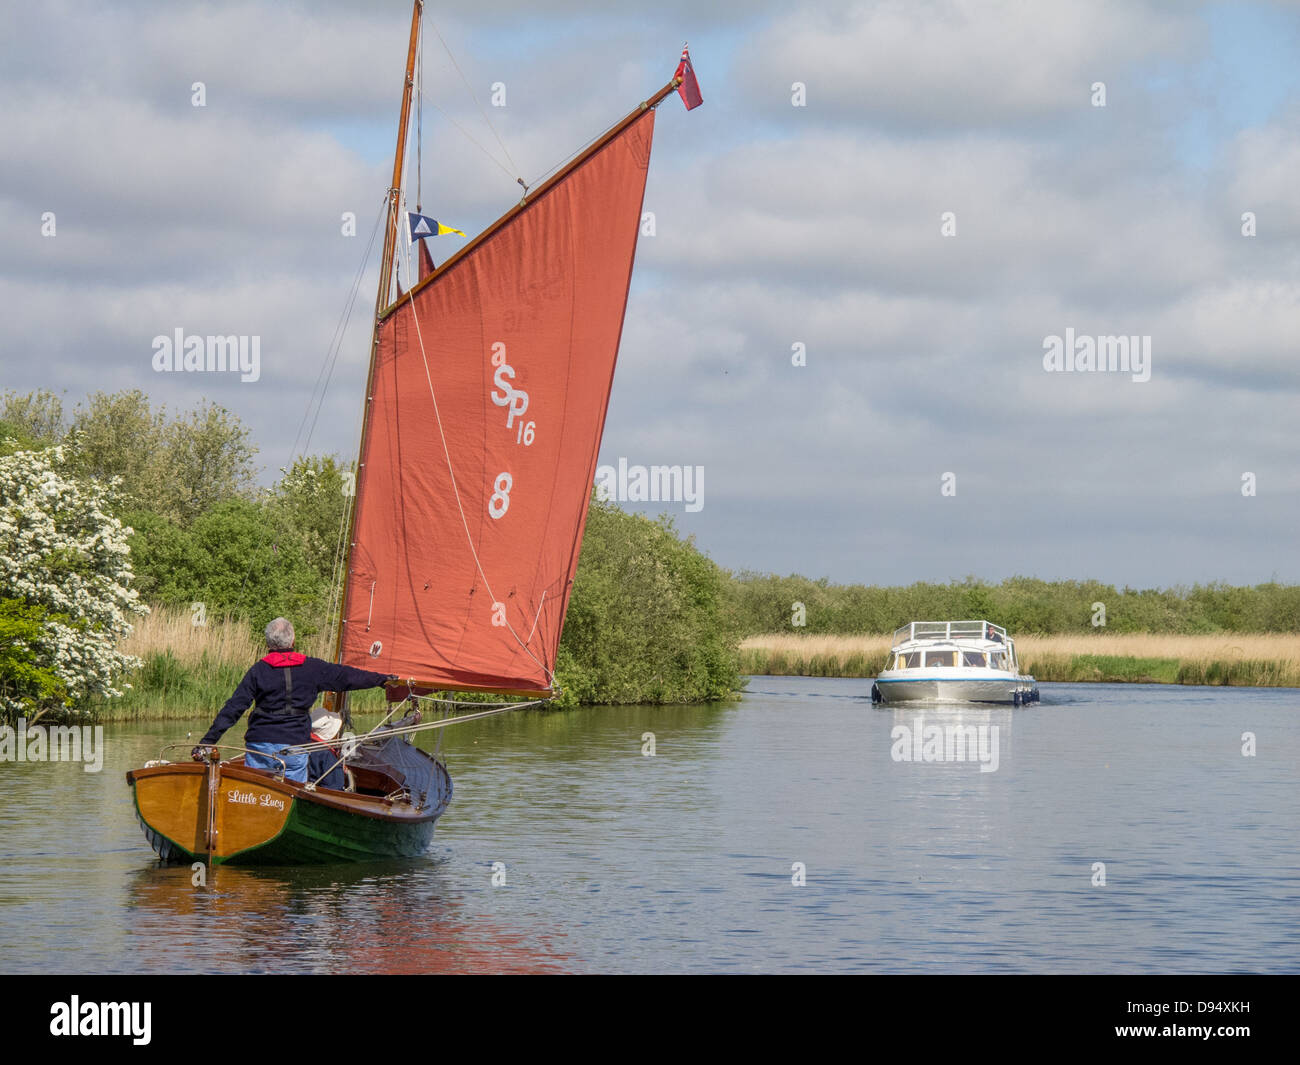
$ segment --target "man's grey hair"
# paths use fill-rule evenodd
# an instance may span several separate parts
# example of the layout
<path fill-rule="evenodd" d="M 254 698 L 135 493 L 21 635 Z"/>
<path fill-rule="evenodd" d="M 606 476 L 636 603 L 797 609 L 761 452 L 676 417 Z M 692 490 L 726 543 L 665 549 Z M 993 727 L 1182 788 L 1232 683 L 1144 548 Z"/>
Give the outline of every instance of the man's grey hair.
<path fill-rule="evenodd" d="M 284 617 L 278 617 L 269 623 L 265 629 L 266 645 L 270 651 L 286 651 L 292 649 L 295 641 L 295 634 L 293 624 Z"/>

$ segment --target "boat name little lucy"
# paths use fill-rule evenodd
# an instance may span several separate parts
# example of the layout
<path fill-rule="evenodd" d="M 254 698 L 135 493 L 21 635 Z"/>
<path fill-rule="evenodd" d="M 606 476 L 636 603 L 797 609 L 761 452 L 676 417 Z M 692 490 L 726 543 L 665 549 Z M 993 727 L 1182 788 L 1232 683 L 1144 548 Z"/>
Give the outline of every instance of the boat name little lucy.
<path fill-rule="evenodd" d="M 999 765 L 999 725 L 950 725 L 946 727 L 935 725 L 924 726 L 923 718 L 918 716 L 914 720 L 912 726 L 896 725 L 891 729 L 891 759 L 897 762 L 956 762 L 979 761 L 981 773 L 995 772 Z"/>
<path fill-rule="evenodd" d="M 232 789 L 228 794 L 227 803 L 255 805 L 266 807 L 273 807 L 279 810 L 284 810 L 284 801 L 276 796 L 265 793 L 242 792 Z"/>

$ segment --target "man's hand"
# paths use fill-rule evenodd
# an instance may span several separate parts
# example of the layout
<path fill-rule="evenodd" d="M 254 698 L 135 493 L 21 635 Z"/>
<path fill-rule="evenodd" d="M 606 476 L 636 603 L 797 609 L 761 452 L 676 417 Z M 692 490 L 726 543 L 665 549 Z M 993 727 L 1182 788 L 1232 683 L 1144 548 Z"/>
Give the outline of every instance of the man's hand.
<path fill-rule="evenodd" d="M 213 749 L 207 746 L 200 745 L 193 748 L 191 752 L 192 759 L 197 762 L 204 762 L 210 759 Z"/>

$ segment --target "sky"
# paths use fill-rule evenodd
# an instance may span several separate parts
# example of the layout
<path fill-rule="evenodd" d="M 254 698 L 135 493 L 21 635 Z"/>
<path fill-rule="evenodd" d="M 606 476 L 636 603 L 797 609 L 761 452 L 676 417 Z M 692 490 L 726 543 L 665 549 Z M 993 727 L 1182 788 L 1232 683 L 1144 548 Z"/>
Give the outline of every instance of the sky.
<path fill-rule="evenodd" d="M 704 503 L 621 504 L 669 516 L 723 567 L 881 584 L 1031 576 L 1153 586 L 1300 580 L 1300 444 L 1296 345 L 1300 293 L 1300 3 L 929 0 L 863 3 L 671 0 L 650 5 L 564 0 L 454 2 L 427 5 L 418 195 L 426 212 L 473 235 L 518 201 L 517 176 L 532 183 L 666 83 L 687 40 L 706 103 L 688 114 L 674 96 L 660 107 L 646 198 L 656 231 L 641 238 L 600 462 L 702 467 Z M 266 485 L 313 427 L 308 451 L 355 457 L 379 253 L 366 245 L 388 185 L 411 11 L 405 0 L 201 3 L 6 3 L 0 14 L 0 390 L 54 389 L 71 410 L 91 392 L 140 388 L 173 411 L 211 399 L 250 427 Z M 260 378 L 154 371 L 152 339 L 175 332 L 261 337 Z M 1066 371 L 1044 361 L 1055 337 L 1075 350 L 1116 335 L 1151 353 L 1143 371 Z M 317 417 L 312 394 L 344 321 L 339 357 Z"/>

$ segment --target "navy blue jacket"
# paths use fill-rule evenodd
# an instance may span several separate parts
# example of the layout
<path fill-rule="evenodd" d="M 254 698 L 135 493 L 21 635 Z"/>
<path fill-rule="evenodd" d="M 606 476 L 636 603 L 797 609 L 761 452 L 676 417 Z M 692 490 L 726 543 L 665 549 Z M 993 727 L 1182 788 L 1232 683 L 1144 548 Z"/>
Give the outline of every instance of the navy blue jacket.
<path fill-rule="evenodd" d="M 390 675 L 352 668 L 292 652 L 272 652 L 250 668 L 199 744 L 214 744 L 256 702 L 256 707 L 250 715 L 245 738 L 246 742 L 283 743 L 287 746 L 310 742 L 311 730 L 310 711 L 321 691 L 348 691 L 382 686 Z"/>

